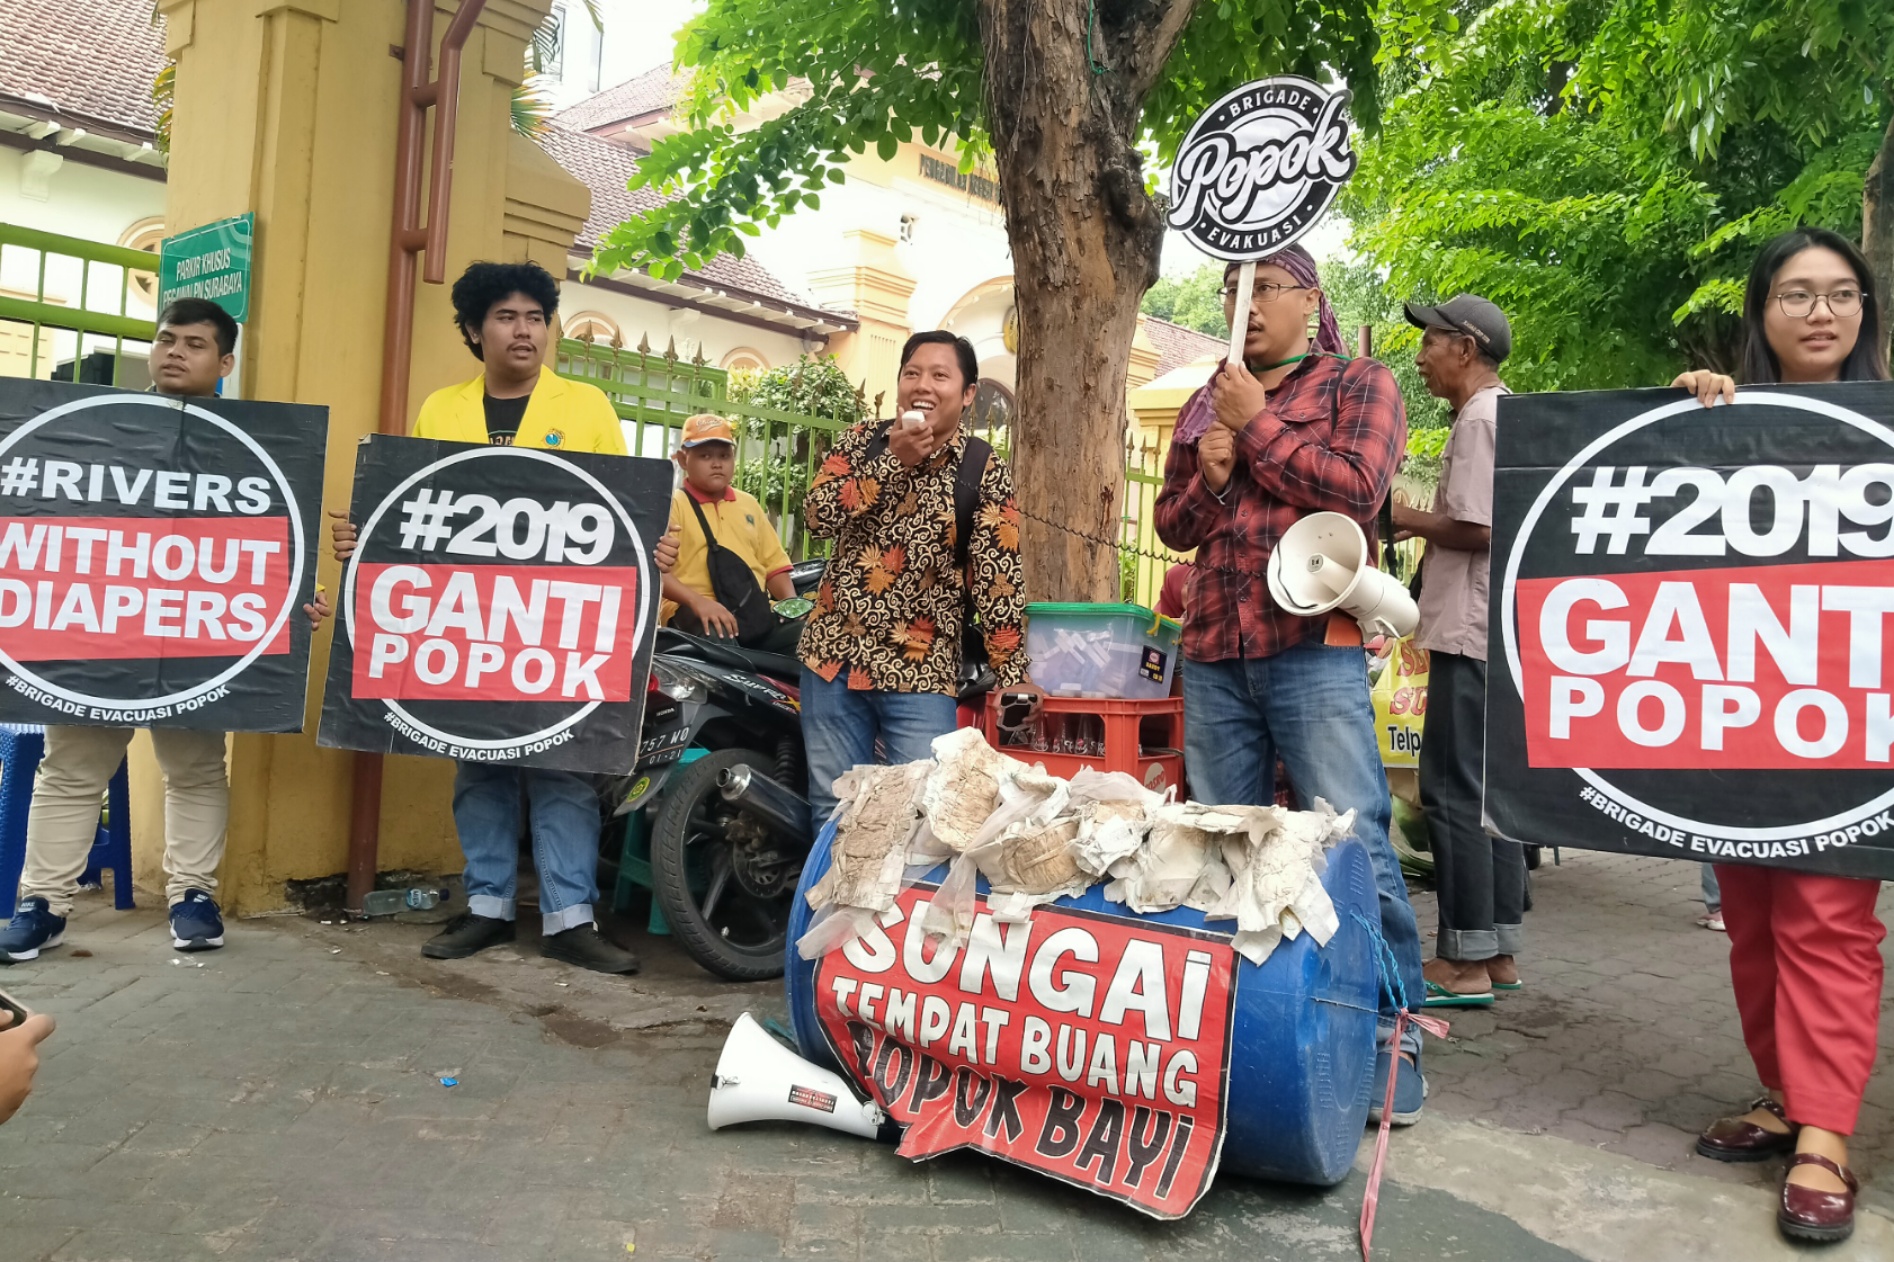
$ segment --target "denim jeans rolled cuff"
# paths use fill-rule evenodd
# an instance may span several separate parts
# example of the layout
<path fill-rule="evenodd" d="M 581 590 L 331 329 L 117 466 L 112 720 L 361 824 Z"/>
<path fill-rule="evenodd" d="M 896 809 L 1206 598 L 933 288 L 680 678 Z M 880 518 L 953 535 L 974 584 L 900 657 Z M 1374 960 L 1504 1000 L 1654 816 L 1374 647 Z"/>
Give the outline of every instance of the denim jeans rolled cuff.
<path fill-rule="evenodd" d="M 1407 1053 L 1418 1065 L 1422 1047 L 1422 1033 L 1416 1026 L 1410 1023 L 1402 1036 L 1400 1051 Z M 1384 1017 L 1379 1020 L 1377 1025 L 1376 1046 L 1377 1053 L 1388 1050 L 1392 1040 L 1395 1023 L 1392 1019 Z M 1410 1010 L 1418 1011 L 1420 1005 L 1410 1001 Z"/>
<path fill-rule="evenodd" d="M 468 900 L 468 909 L 472 914 L 486 918 L 512 921 L 517 918 L 517 902 L 515 898 L 483 894 L 470 894 Z"/>
<path fill-rule="evenodd" d="M 1520 954 L 1523 940 L 1523 926 L 1518 924 L 1506 925 L 1501 924 L 1490 930 L 1456 930 L 1444 928 L 1439 930 L 1436 953 L 1439 958 L 1463 962 L 1480 962 L 1499 956 L 1514 956 Z"/>
<path fill-rule="evenodd" d="M 1420 936 L 1407 888 L 1388 836 L 1390 796 L 1377 745 L 1364 657 L 1359 649 L 1306 642 L 1267 658 L 1204 662 L 1192 660 L 1183 674 L 1186 717 L 1186 759 L 1196 799 L 1212 804 L 1267 805 L 1274 801 L 1276 759 L 1280 753 L 1302 809 L 1310 809 L 1318 796 L 1338 811 L 1357 810 L 1355 834 L 1367 850 L 1375 878 L 1381 935 L 1397 967 L 1399 987 L 1411 1011 L 1419 1011 L 1424 997 Z M 1379 1047 L 1389 1044 L 1395 1022 L 1394 979 L 1383 979 Z M 1402 1050 L 1417 1054 L 1422 1036 L 1412 1025 L 1403 1037 Z"/>
<path fill-rule="evenodd" d="M 1523 924 L 1496 924 L 1495 928 L 1498 941 L 1498 955 L 1507 956 L 1517 956 L 1523 953 Z"/>
<path fill-rule="evenodd" d="M 542 910 L 542 932 L 548 936 L 593 923 L 596 919 L 593 906 L 589 903 L 576 905 L 552 912 Z"/>
<path fill-rule="evenodd" d="M 539 886 L 539 904 L 546 933 L 558 932 L 594 921 L 599 820 L 597 799 L 588 779 L 573 773 L 463 762 L 457 764 L 453 804 L 455 823 L 463 851 L 470 912 L 515 920 L 519 841 L 522 825 L 522 788 Z"/>

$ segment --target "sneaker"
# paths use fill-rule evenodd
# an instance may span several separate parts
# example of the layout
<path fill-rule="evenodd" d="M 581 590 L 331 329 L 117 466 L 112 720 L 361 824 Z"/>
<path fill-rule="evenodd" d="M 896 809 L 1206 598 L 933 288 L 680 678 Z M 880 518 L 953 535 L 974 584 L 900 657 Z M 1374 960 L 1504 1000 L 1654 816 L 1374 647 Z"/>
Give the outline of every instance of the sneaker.
<path fill-rule="evenodd" d="M 1696 924 L 1708 930 L 1719 932 L 1727 932 L 1723 915 L 1720 909 L 1715 911 L 1708 911 L 1703 915 L 1697 918 Z"/>
<path fill-rule="evenodd" d="M 207 892 L 197 889 L 189 889 L 181 901 L 171 906 L 169 914 L 175 950 L 193 952 L 221 948 L 224 944 L 224 928 L 218 905 Z"/>
<path fill-rule="evenodd" d="M 1391 1125 L 1401 1127 L 1412 1125 L 1420 1119 L 1428 1089 L 1425 1079 L 1418 1066 L 1403 1058 L 1396 1058 L 1397 1072 Z M 1383 1050 L 1376 1056 L 1368 1121 L 1370 1125 L 1379 1126 L 1381 1119 L 1391 1052 Z"/>
<path fill-rule="evenodd" d="M 635 955 L 605 938 L 593 922 L 548 936 L 543 941 L 542 956 L 594 971 L 610 974 L 636 974 L 642 965 Z"/>
<path fill-rule="evenodd" d="M 515 921 L 482 916 L 469 912 L 455 917 L 446 924 L 442 931 L 423 945 L 421 954 L 432 959 L 456 959 L 469 957 L 487 948 L 517 940 Z"/>
<path fill-rule="evenodd" d="M 12 920 L 0 933 L 0 966 L 36 959 L 42 950 L 60 944 L 67 923 L 66 918 L 51 914 L 49 901 L 42 897 L 24 899 Z"/>

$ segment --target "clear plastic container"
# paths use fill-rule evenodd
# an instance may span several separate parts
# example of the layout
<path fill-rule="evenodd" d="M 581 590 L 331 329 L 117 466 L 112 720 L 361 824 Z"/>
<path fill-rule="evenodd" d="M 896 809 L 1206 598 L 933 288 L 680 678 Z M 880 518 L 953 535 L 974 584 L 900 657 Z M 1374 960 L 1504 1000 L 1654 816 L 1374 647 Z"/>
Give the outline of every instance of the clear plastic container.
<path fill-rule="evenodd" d="M 1137 604 L 1036 603 L 1027 606 L 1027 651 L 1031 659 L 1030 674 L 1034 683 L 1052 695 L 1139 699 L 1157 699 L 1169 694 L 1179 654 L 1181 625 Z"/>

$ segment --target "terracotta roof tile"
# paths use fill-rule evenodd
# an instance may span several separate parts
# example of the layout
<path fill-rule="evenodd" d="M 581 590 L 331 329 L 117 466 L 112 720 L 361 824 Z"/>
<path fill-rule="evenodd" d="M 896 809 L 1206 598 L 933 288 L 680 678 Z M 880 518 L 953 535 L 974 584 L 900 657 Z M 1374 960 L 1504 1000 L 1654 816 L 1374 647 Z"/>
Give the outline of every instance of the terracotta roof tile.
<path fill-rule="evenodd" d="M 162 28 L 152 23 L 150 0 L 0 0 L 0 97 L 23 98 L 62 115 L 145 136 L 155 131 L 156 115 L 148 90 L 164 62 Z M 589 253 L 605 230 L 659 203 L 658 196 L 646 190 L 630 191 L 626 186 L 638 163 L 635 153 L 556 122 L 538 139 L 545 151 L 592 190 L 592 211 L 575 248 Z M 809 297 L 795 293 L 753 258 L 724 255 L 688 276 L 701 282 L 820 311 Z M 660 68 L 563 113 L 561 119 L 618 92 L 621 101 L 656 101 L 655 109 L 676 99 L 668 66 Z M 625 92 L 642 84 L 640 97 Z"/>
<path fill-rule="evenodd" d="M 65 116 L 145 137 L 155 132 L 157 117 L 150 95 L 151 83 L 165 63 L 162 26 L 154 22 L 152 0 L 5 0 L 0 3 L 0 95 L 24 99 Z"/>
<path fill-rule="evenodd" d="M 1176 369 L 1201 360 L 1214 360 L 1221 357 L 1227 344 L 1224 340 L 1154 317 L 1146 317 L 1145 333 L 1161 356 L 1155 374 L 1162 376 Z"/>
<path fill-rule="evenodd" d="M 669 63 L 663 63 L 625 82 L 604 90 L 556 114 L 554 118 L 559 125 L 579 131 L 587 131 L 668 109 L 681 99 L 690 82 L 689 74 L 676 74 Z"/>

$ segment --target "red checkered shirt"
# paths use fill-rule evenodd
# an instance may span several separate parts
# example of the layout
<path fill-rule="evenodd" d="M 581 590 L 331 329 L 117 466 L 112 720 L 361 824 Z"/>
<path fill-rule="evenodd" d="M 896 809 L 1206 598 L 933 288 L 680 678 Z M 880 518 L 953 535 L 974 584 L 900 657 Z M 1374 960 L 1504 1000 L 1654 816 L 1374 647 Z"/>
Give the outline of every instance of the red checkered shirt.
<path fill-rule="evenodd" d="M 1389 369 L 1374 360 L 1311 355 L 1269 393 L 1267 405 L 1236 438 L 1234 467 L 1220 499 L 1200 476 L 1196 438 L 1171 443 L 1163 486 L 1155 505 L 1156 533 L 1171 549 L 1197 549 L 1196 576 L 1184 621 L 1183 652 L 1192 661 L 1266 658 L 1325 633 L 1327 618 L 1304 618 L 1279 608 L 1269 594 L 1265 573 L 1270 555 L 1280 536 L 1304 514 L 1333 510 L 1356 520 L 1373 546 L 1376 516 L 1404 453 L 1407 429 L 1403 399 Z M 1179 426 L 1211 402 L 1208 384 L 1185 405 Z"/>

